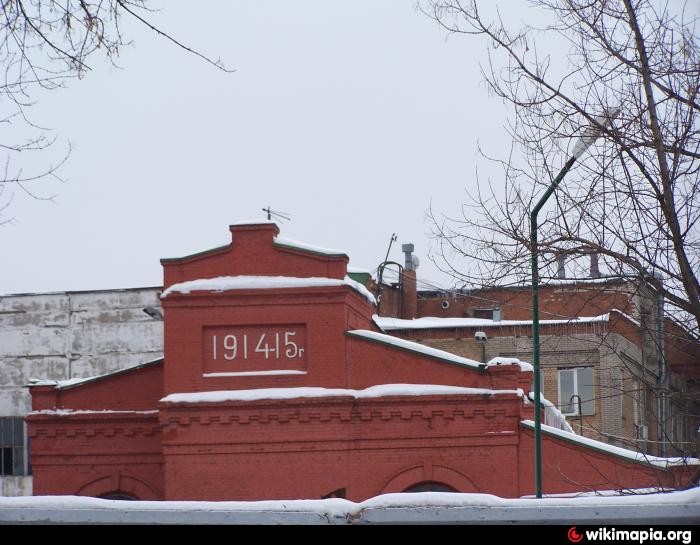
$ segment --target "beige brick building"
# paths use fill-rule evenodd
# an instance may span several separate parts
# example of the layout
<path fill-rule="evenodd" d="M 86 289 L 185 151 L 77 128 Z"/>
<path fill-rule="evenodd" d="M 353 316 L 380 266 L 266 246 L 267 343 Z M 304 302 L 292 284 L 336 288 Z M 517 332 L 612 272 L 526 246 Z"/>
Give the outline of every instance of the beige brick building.
<path fill-rule="evenodd" d="M 684 338 L 682 330 L 667 318 L 662 328 L 658 319 L 660 303 L 655 292 L 645 285 L 618 278 L 561 279 L 540 287 L 540 329 L 543 394 L 563 412 L 576 432 L 586 436 L 654 455 L 697 455 L 700 420 L 700 345 Z M 380 316 L 375 320 L 386 332 L 474 359 L 487 361 L 496 357 L 515 357 L 523 361 L 532 361 L 531 295 L 529 286 L 475 290 L 411 290 L 417 284 L 414 270 L 381 287 Z M 474 340 L 477 332 L 484 333 L 488 341 L 480 343 Z"/>

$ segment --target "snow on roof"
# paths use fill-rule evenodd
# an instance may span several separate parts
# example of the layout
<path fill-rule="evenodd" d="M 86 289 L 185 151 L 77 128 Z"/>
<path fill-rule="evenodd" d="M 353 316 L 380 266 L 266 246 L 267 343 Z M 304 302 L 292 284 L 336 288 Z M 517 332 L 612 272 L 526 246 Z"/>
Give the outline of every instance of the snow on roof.
<path fill-rule="evenodd" d="M 49 415 L 60 416 L 83 415 L 89 415 L 120 414 L 138 414 L 142 415 L 153 414 L 158 414 L 159 410 L 144 410 L 140 411 L 134 410 L 84 410 L 62 409 L 44 409 L 42 410 L 32 411 L 27 414 L 30 415 Z"/>
<path fill-rule="evenodd" d="M 503 498 L 490 494 L 468 493 L 444 493 L 437 492 L 415 493 L 399 493 L 383 494 L 367 500 L 359 504 L 363 508 L 414 506 L 464 506 L 521 507 L 538 505 L 555 506 L 568 506 L 595 505 L 608 506 L 627 504 L 638 505 L 652 503 L 687 503 L 693 505 L 700 501 L 700 487 L 694 489 L 663 494 L 619 496 L 531 499 L 518 498 L 514 499 Z"/>
<path fill-rule="evenodd" d="M 504 320 L 496 321 L 488 319 L 474 318 L 454 318 L 426 317 L 409 320 L 373 315 L 374 322 L 382 329 L 386 331 L 405 329 L 426 329 L 484 327 L 523 326 L 532 326 L 532 320 Z M 610 319 L 608 313 L 596 316 L 553 320 L 539 320 L 540 325 L 556 325 L 606 322 Z"/>
<path fill-rule="evenodd" d="M 219 403 L 229 401 L 247 401 L 334 397 L 352 397 L 356 399 L 366 399 L 393 396 L 467 395 L 489 396 L 502 395 L 511 395 L 524 396 L 523 390 L 500 390 L 424 384 L 385 384 L 371 387 L 363 390 L 343 389 L 333 389 L 317 387 L 275 388 L 258 389 L 183 393 L 170 394 L 159 401 L 165 403 Z"/>
<path fill-rule="evenodd" d="M 495 357 L 485 364 L 488 366 L 513 365 L 519 365 L 521 371 L 528 372 L 533 372 L 534 370 L 533 366 L 530 363 L 521 361 L 517 358 Z"/>
<path fill-rule="evenodd" d="M 0 509 L 6 508 L 45 509 L 61 509 L 76 510 L 89 509 L 148 510 L 159 511 L 166 510 L 227 511 L 231 510 L 242 511 L 315 512 L 335 516 L 343 516 L 347 513 L 353 511 L 357 504 L 344 499 L 334 498 L 319 500 L 279 500 L 255 501 L 139 501 L 111 500 L 81 496 L 22 496 L 18 497 L 0 497 Z"/>
<path fill-rule="evenodd" d="M 579 497 L 517 498 L 513 499 L 478 493 L 452 493 L 436 492 L 383 494 L 358 503 L 338 498 L 315 500 L 222 501 L 125 501 L 77 496 L 34 496 L 0 497 L 0 509 L 26 509 L 28 513 L 34 509 L 61 510 L 84 510 L 153 511 L 157 512 L 171 510 L 194 511 L 301 512 L 317 513 L 327 517 L 339 517 L 345 520 L 356 519 L 365 509 L 427 507 L 463 507 L 530 508 L 598 506 L 602 508 L 607 507 L 631 505 L 700 505 L 700 487 L 687 490 L 666 493 Z"/>
<path fill-rule="evenodd" d="M 228 225 L 233 226 L 256 225 L 261 224 L 272 224 L 277 225 L 277 222 L 275 220 L 261 219 L 257 219 L 239 220 Z"/>
<path fill-rule="evenodd" d="M 13 293 L 0 293 L 3 299 L 8 298 L 31 297 L 47 296 L 49 297 L 73 295 L 90 294 L 101 294 L 122 293 L 126 293 L 138 291 L 157 291 L 163 288 L 161 286 L 145 286 L 141 287 L 107 288 L 86 289 L 80 290 L 72 290 L 37 292 Z"/>
<path fill-rule="evenodd" d="M 240 276 L 227 276 L 194 280 L 173 284 L 162 293 L 161 298 L 165 298 L 172 293 L 177 292 L 187 294 L 193 291 L 209 291 L 220 292 L 229 290 L 252 289 L 308 288 L 313 287 L 329 287 L 347 285 L 360 293 L 372 304 L 377 304 L 374 296 L 365 286 L 346 276 L 343 280 L 338 279 L 315 277 L 304 278 L 279 276 L 252 276 L 242 275 Z"/>
<path fill-rule="evenodd" d="M 32 387 L 37 386 L 52 386 L 56 388 L 60 389 L 80 384 L 81 383 L 91 381 L 97 378 L 97 376 L 92 376 L 88 377 L 77 378 L 62 380 L 40 379 L 30 378 L 28 386 Z"/>
<path fill-rule="evenodd" d="M 547 276 L 540 277 L 541 284 L 545 287 L 549 285 L 554 285 L 561 286 L 577 284 L 596 284 L 617 283 L 628 282 L 632 280 L 627 277 L 617 276 L 602 276 L 597 278 L 593 278 L 589 276 L 581 277 L 567 277 L 563 278 Z M 527 287 L 531 285 L 530 283 L 524 283 L 523 285 Z"/>
<path fill-rule="evenodd" d="M 621 315 L 629 321 L 636 325 L 636 326 L 641 328 L 641 322 L 628 314 L 618 309 L 614 308 L 610 311 Z"/>
<path fill-rule="evenodd" d="M 52 386 L 57 389 L 65 389 L 91 382 L 100 380 L 105 378 L 130 372 L 159 363 L 163 363 L 163 356 L 155 359 L 139 364 L 100 375 L 62 380 L 55 380 L 30 378 L 27 387 Z"/>
<path fill-rule="evenodd" d="M 545 415 L 544 424 L 564 431 L 573 434 L 577 434 L 572 427 L 571 427 L 566 418 L 556 405 L 555 405 L 550 401 L 546 399 L 542 393 L 540 393 L 540 397 L 541 403 L 544 407 L 544 411 Z M 534 402 L 534 392 L 530 392 L 527 398 Z"/>
<path fill-rule="evenodd" d="M 455 354 L 427 346 L 411 341 L 376 332 L 365 330 L 352 330 L 345 333 L 349 336 L 363 338 L 372 341 L 393 346 L 397 348 L 427 356 L 451 363 L 477 370 L 485 370 L 488 365 L 470 359 L 455 355 Z"/>
<path fill-rule="evenodd" d="M 301 242 L 290 239 L 277 236 L 274 239 L 274 244 L 316 253 L 335 256 L 340 255 L 348 256 L 347 252 L 343 250 L 333 249 L 322 247 Z"/>
<path fill-rule="evenodd" d="M 667 493 L 675 492 L 673 489 L 662 487 L 648 487 L 646 488 L 626 488 L 602 490 L 589 490 L 574 492 L 551 494 L 543 494 L 541 498 L 572 498 L 595 497 L 625 496 L 630 495 L 643 495 Z M 535 499 L 536 495 L 526 495 L 520 497 L 523 499 Z"/>
<path fill-rule="evenodd" d="M 665 469 L 673 466 L 694 465 L 700 465 L 700 460 L 695 458 L 682 458 L 678 457 L 670 458 L 665 458 L 648 455 L 620 447 L 615 446 L 582 436 L 569 433 L 547 425 L 542 425 L 542 431 L 568 441 L 572 442 L 627 459 L 631 461 Z M 533 420 L 525 420 L 520 423 L 529 428 L 535 429 Z"/>

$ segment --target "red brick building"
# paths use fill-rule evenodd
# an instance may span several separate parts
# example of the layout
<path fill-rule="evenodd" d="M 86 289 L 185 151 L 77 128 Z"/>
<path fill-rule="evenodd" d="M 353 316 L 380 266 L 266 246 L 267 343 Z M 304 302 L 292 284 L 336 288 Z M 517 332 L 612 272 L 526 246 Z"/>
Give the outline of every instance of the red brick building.
<path fill-rule="evenodd" d="M 382 333 L 372 320 L 376 309 L 372 294 L 347 276 L 348 256 L 282 239 L 274 223 L 231 225 L 232 244 L 178 259 L 163 259 L 164 359 L 98 377 L 59 382 L 36 382 L 31 388 L 34 409 L 28 417 L 35 495 L 62 494 L 177 500 L 259 500 L 340 496 L 359 501 L 382 493 L 432 489 L 489 493 L 511 498 L 534 493 L 532 406 L 527 397 L 532 379 L 531 367 L 514 359 L 482 363 Z M 544 492 L 687 485 L 696 477 L 698 465 L 679 464 L 618 449 L 557 429 L 556 410 L 543 433 Z"/>
<path fill-rule="evenodd" d="M 578 433 L 611 444 L 654 455 L 699 457 L 700 447 L 700 344 L 668 316 L 661 322 L 658 315 L 665 303 L 650 285 L 641 279 L 601 275 L 595 259 L 591 256 L 589 276 L 568 278 L 562 261 L 556 278 L 545 278 L 539 288 L 541 366 L 544 395 L 564 412 Z M 393 270 L 385 271 L 383 284 L 374 289 L 381 293 L 380 316 L 375 321 L 386 333 L 481 361 L 499 357 L 532 360 L 531 288 L 529 284 L 475 289 L 442 289 L 422 281 L 413 268 L 412 244 L 405 263 L 397 277 Z M 481 332 L 483 342 L 475 341 L 476 332 Z"/>

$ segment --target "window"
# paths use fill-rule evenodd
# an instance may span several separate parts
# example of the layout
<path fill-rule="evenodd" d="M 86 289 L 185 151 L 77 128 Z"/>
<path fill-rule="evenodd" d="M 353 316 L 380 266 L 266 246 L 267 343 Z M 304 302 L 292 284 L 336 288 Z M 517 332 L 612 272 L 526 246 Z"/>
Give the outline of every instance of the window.
<path fill-rule="evenodd" d="M 412 486 L 403 491 L 406 493 L 429 492 L 458 492 L 454 488 L 446 484 L 440 482 L 432 481 L 423 481 Z"/>
<path fill-rule="evenodd" d="M 482 319 L 486 319 L 491 320 L 500 321 L 501 317 L 501 313 L 499 308 L 476 308 L 472 310 L 472 317 Z"/>
<path fill-rule="evenodd" d="M 563 414 L 568 415 L 579 415 L 579 406 L 577 398 L 571 398 L 576 395 L 580 396 L 581 406 L 581 414 L 586 415 L 595 415 L 594 387 L 594 375 L 592 367 L 583 367 L 579 368 L 558 369 L 558 376 L 559 400 L 559 407 Z"/>
<path fill-rule="evenodd" d="M 0 417 L 0 476 L 24 475 L 27 474 L 25 463 L 25 436 L 24 419 L 21 417 Z"/>
<path fill-rule="evenodd" d="M 135 501 L 138 499 L 129 494 L 117 491 L 117 492 L 106 494 L 98 497 L 104 499 L 112 500 Z"/>

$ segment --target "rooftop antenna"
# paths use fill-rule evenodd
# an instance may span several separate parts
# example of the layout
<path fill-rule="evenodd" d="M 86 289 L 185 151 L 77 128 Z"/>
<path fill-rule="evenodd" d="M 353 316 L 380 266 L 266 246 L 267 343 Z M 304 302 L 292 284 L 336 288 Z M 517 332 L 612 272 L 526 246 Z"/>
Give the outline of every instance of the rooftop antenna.
<path fill-rule="evenodd" d="M 384 269 L 388 264 L 393 263 L 388 261 L 390 251 L 393 244 L 397 239 L 397 235 L 394 233 L 392 233 L 386 255 L 384 261 L 379 265 L 378 270 L 378 286 L 377 309 L 377 313 L 380 314 L 381 304 L 381 297 L 383 289 L 383 275 Z M 402 268 L 400 264 L 394 262 L 399 268 L 399 278 L 401 278 Z"/>
<path fill-rule="evenodd" d="M 285 212 L 272 210 L 268 204 L 268 207 L 261 210 L 267 213 L 267 220 L 272 220 L 273 218 L 277 220 L 286 221 L 291 221 L 291 214 Z"/>
<path fill-rule="evenodd" d="M 387 251 L 384 262 L 386 262 L 388 259 L 390 251 L 392 245 L 397 239 L 397 235 L 394 233 L 392 233 Z"/>

